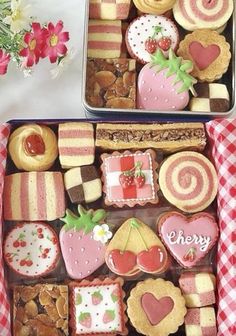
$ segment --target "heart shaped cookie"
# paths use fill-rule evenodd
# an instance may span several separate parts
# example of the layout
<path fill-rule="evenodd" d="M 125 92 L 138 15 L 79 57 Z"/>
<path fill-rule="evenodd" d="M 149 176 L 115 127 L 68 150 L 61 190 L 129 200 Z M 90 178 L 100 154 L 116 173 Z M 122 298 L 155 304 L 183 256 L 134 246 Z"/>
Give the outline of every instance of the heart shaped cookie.
<path fill-rule="evenodd" d="M 218 235 L 218 227 L 214 217 L 207 213 L 202 212 L 189 217 L 187 217 L 177 212 L 168 212 L 161 216 L 157 224 L 159 233 L 163 242 L 173 256 L 179 264 L 186 268 L 192 267 L 207 255 L 207 254 L 217 241 Z"/>

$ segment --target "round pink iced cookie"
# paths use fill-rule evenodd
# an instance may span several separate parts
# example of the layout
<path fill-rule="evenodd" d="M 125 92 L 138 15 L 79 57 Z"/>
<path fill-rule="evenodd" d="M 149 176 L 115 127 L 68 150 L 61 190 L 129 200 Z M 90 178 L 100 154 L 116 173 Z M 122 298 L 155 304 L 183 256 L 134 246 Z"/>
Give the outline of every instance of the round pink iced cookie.
<path fill-rule="evenodd" d="M 168 77 L 166 76 L 168 70 L 166 69 L 159 71 L 157 66 L 152 66 L 150 63 L 145 65 L 142 69 L 139 74 L 138 80 L 137 99 L 137 107 L 140 109 L 152 110 L 165 111 L 170 111 L 183 110 L 187 105 L 189 101 L 189 92 L 185 91 L 180 93 L 177 92 L 181 88 L 182 84 L 181 82 L 174 84 L 176 78 L 175 74 Z"/>
<path fill-rule="evenodd" d="M 175 25 L 171 20 L 164 16 L 150 15 L 146 14 L 139 17 L 132 21 L 127 29 L 126 34 L 126 43 L 129 54 L 139 62 L 143 64 L 150 62 L 151 56 L 157 49 L 161 49 L 165 56 L 167 56 L 170 48 L 175 51 L 178 46 L 179 38 L 178 30 Z"/>
<path fill-rule="evenodd" d="M 56 232 L 48 225 L 40 222 L 25 222 L 17 224 L 7 235 L 3 247 L 5 260 L 9 267 L 14 271 L 20 275 L 31 278 L 45 275 L 51 272 L 56 267 L 59 256 L 59 246 Z"/>

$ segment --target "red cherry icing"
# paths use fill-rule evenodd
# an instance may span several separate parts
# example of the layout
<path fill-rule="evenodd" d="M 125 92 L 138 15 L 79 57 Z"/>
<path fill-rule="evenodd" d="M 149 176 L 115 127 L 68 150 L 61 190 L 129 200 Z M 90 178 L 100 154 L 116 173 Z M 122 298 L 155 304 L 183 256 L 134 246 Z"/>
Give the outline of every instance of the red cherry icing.
<path fill-rule="evenodd" d="M 117 249 L 116 250 L 112 250 L 109 254 L 107 260 L 107 262 L 112 270 L 117 273 L 121 275 L 124 275 L 128 273 L 133 270 L 136 264 L 136 255 L 131 251 L 123 251 L 123 252 Z"/>
<path fill-rule="evenodd" d="M 146 250 L 140 252 L 137 257 L 137 263 L 140 268 L 144 271 L 153 273 L 161 270 L 167 261 L 167 254 L 165 250 L 160 246 L 154 246 L 147 250 L 146 252 Z"/>
<path fill-rule="evenodd" d="M 163 297 L 158 300 L 152 293 L 145 293 L 141 298 L 141 305 L 147 317 L 150 322 L 154 326 L 158 324 L 173 310 L 174 306 L 174 301 L 169 296 Z"/>
<path fill-rule="evenodd" d="M 26 152 L 29 156 L 39 155 L 43 155 L 45 152 L 45 144 L 42 137 L 38 134 L 32 134 L 30 135 L 24 139 L 24 148 Z"/>
<path fill-rule="evenodd" d="M 205 69 L 211 64 L 215 61 L 220 54 L 220 48 L 218 45 L 212 44 L 206 47 L 203 46 L 200 42 L 194 41 L 190 43 L 189 47 L 189 51 L 195 63 L 199 69 L 199 70 L 203 70 Z"/>

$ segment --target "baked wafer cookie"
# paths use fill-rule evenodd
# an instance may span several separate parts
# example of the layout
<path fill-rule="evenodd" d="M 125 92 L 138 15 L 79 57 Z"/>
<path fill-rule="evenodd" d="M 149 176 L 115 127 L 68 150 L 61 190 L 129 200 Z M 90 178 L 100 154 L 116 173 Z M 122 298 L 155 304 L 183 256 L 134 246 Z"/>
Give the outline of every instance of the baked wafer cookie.
<path fill-rule="evenodd" d="M 183 123 L 161 124 L 120 124 L 98 123 L 96 130 L 96 146 L 105 149 L 117 150 L 124 149 L 153 148 L 168 152 L 175 152 L 188 149 L 193 149 L 201 151 L 205 148 L 206 142 L 206 136 L 204 126 L 202 123 Z"/>
<path fill-rule="evenodd" d="M 198 83 L 194 86 L 197 96 L 190 99 L 189 107 L 190 111 L 211 112 L 227 112 L 230 108 L 230 99 L 228 90 L 226 85 L 218 83 Z"/>
<path fill-rule="evenodd" d="M 89 18 L 92 19 L 112 20 L 121 19 L 119 20 L 124 20 L 128 18 L 131 2 L 131 0 L 108 0 L 110 1 L 104 0 L 89 0 Z"/>

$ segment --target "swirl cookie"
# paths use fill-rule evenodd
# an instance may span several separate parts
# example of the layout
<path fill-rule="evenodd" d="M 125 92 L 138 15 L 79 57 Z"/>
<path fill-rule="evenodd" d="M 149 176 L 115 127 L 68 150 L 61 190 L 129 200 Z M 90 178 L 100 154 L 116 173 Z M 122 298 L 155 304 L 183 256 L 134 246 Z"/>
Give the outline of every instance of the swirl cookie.
<path fill-rule="evenodd" d="M 160 15 L 163 14 L 172 8 L 176 0 L 158 0 L 160 1 L 152 0 L 133 0 L 135 6 L 136 6 L 138 10 L 144 13 Z"/>
<path fill-rule="evenodd" d="M 190 73 L 201 81 L 212 82 L 216 80 L 221 78 L 223 74 L 227 71 L 231 57 L 230 46 L 227 42 L 224 36 L 220 35 L 216 31 L 212 31 L 208 29 L 200 29 L 202 30 L 197 30 L 190 34 L 186 35 L 185 39 L 180 42 L 179 48 L 177 52 L 179 56 L 192 61 L 194 66 L 193 71 Z"/>
<path fill-rule="evenodd" d="M 19 170 L 32 171 L 44 171 L 49 169 L 53 164 L 58 155 L 57 139 L 55 133 L 48 127 L 43 125 L 31 124 L 27 124 L 29 125 L 24 125 L 18 128 L 11 134 L 8 147 L 9 153 L 14 163 Z"/>
<path fill-rule="evenodd" d="M 185 300 L 181 294 L 180 289 L 174 286 L 170 281 L 166 281 L 162 279 L 148 279 L 138 283 L 135 288 L 131 290 L 130 296 L 127 301 L 127 312 L 132 324 L 138 332 L 148 336 L 166 336 L 176 332 L 179 326 L 183 324 L 185 313 L 186 315 Z"/>
<path fill-rule="evenodd" d="M 175 19 L 184 29 L 188 30 L 193 31 L 197 29 L 208 28 L 213 30 L 217 30 L 226 24 L 232 14 L 233 10 L 233 0 L 177 0 L 173 8 L 173 12 Z"/>
<path fill-rule="evenodd" d="M 217 192 L 218 184 L 217 174 L 213 165 L 205 156 L 196 152 L 188 151 L 185 151 L 175 154 L 166 159 L 161 166 L 159 174 L 159 180 L 160 188 L 165 198 L 171 203 L 183 211 L 191 213 L 202 211 L 210 205 L 216 196 Z"/>
<path fill-rule="evenodd" d="M 126 31 L 126 43 L 129 54 L 139 62 L 145 64 L 151 61 L 151 56 L 155 51 L 159 49 L 167 56 L 170 49 L 176 50 L 178 45 L 179 40 L 179 36 L 178 31 L 174 23 L 169 19 L 163 16 L 145 14 L 139 17 L 132 21 Z"/>

